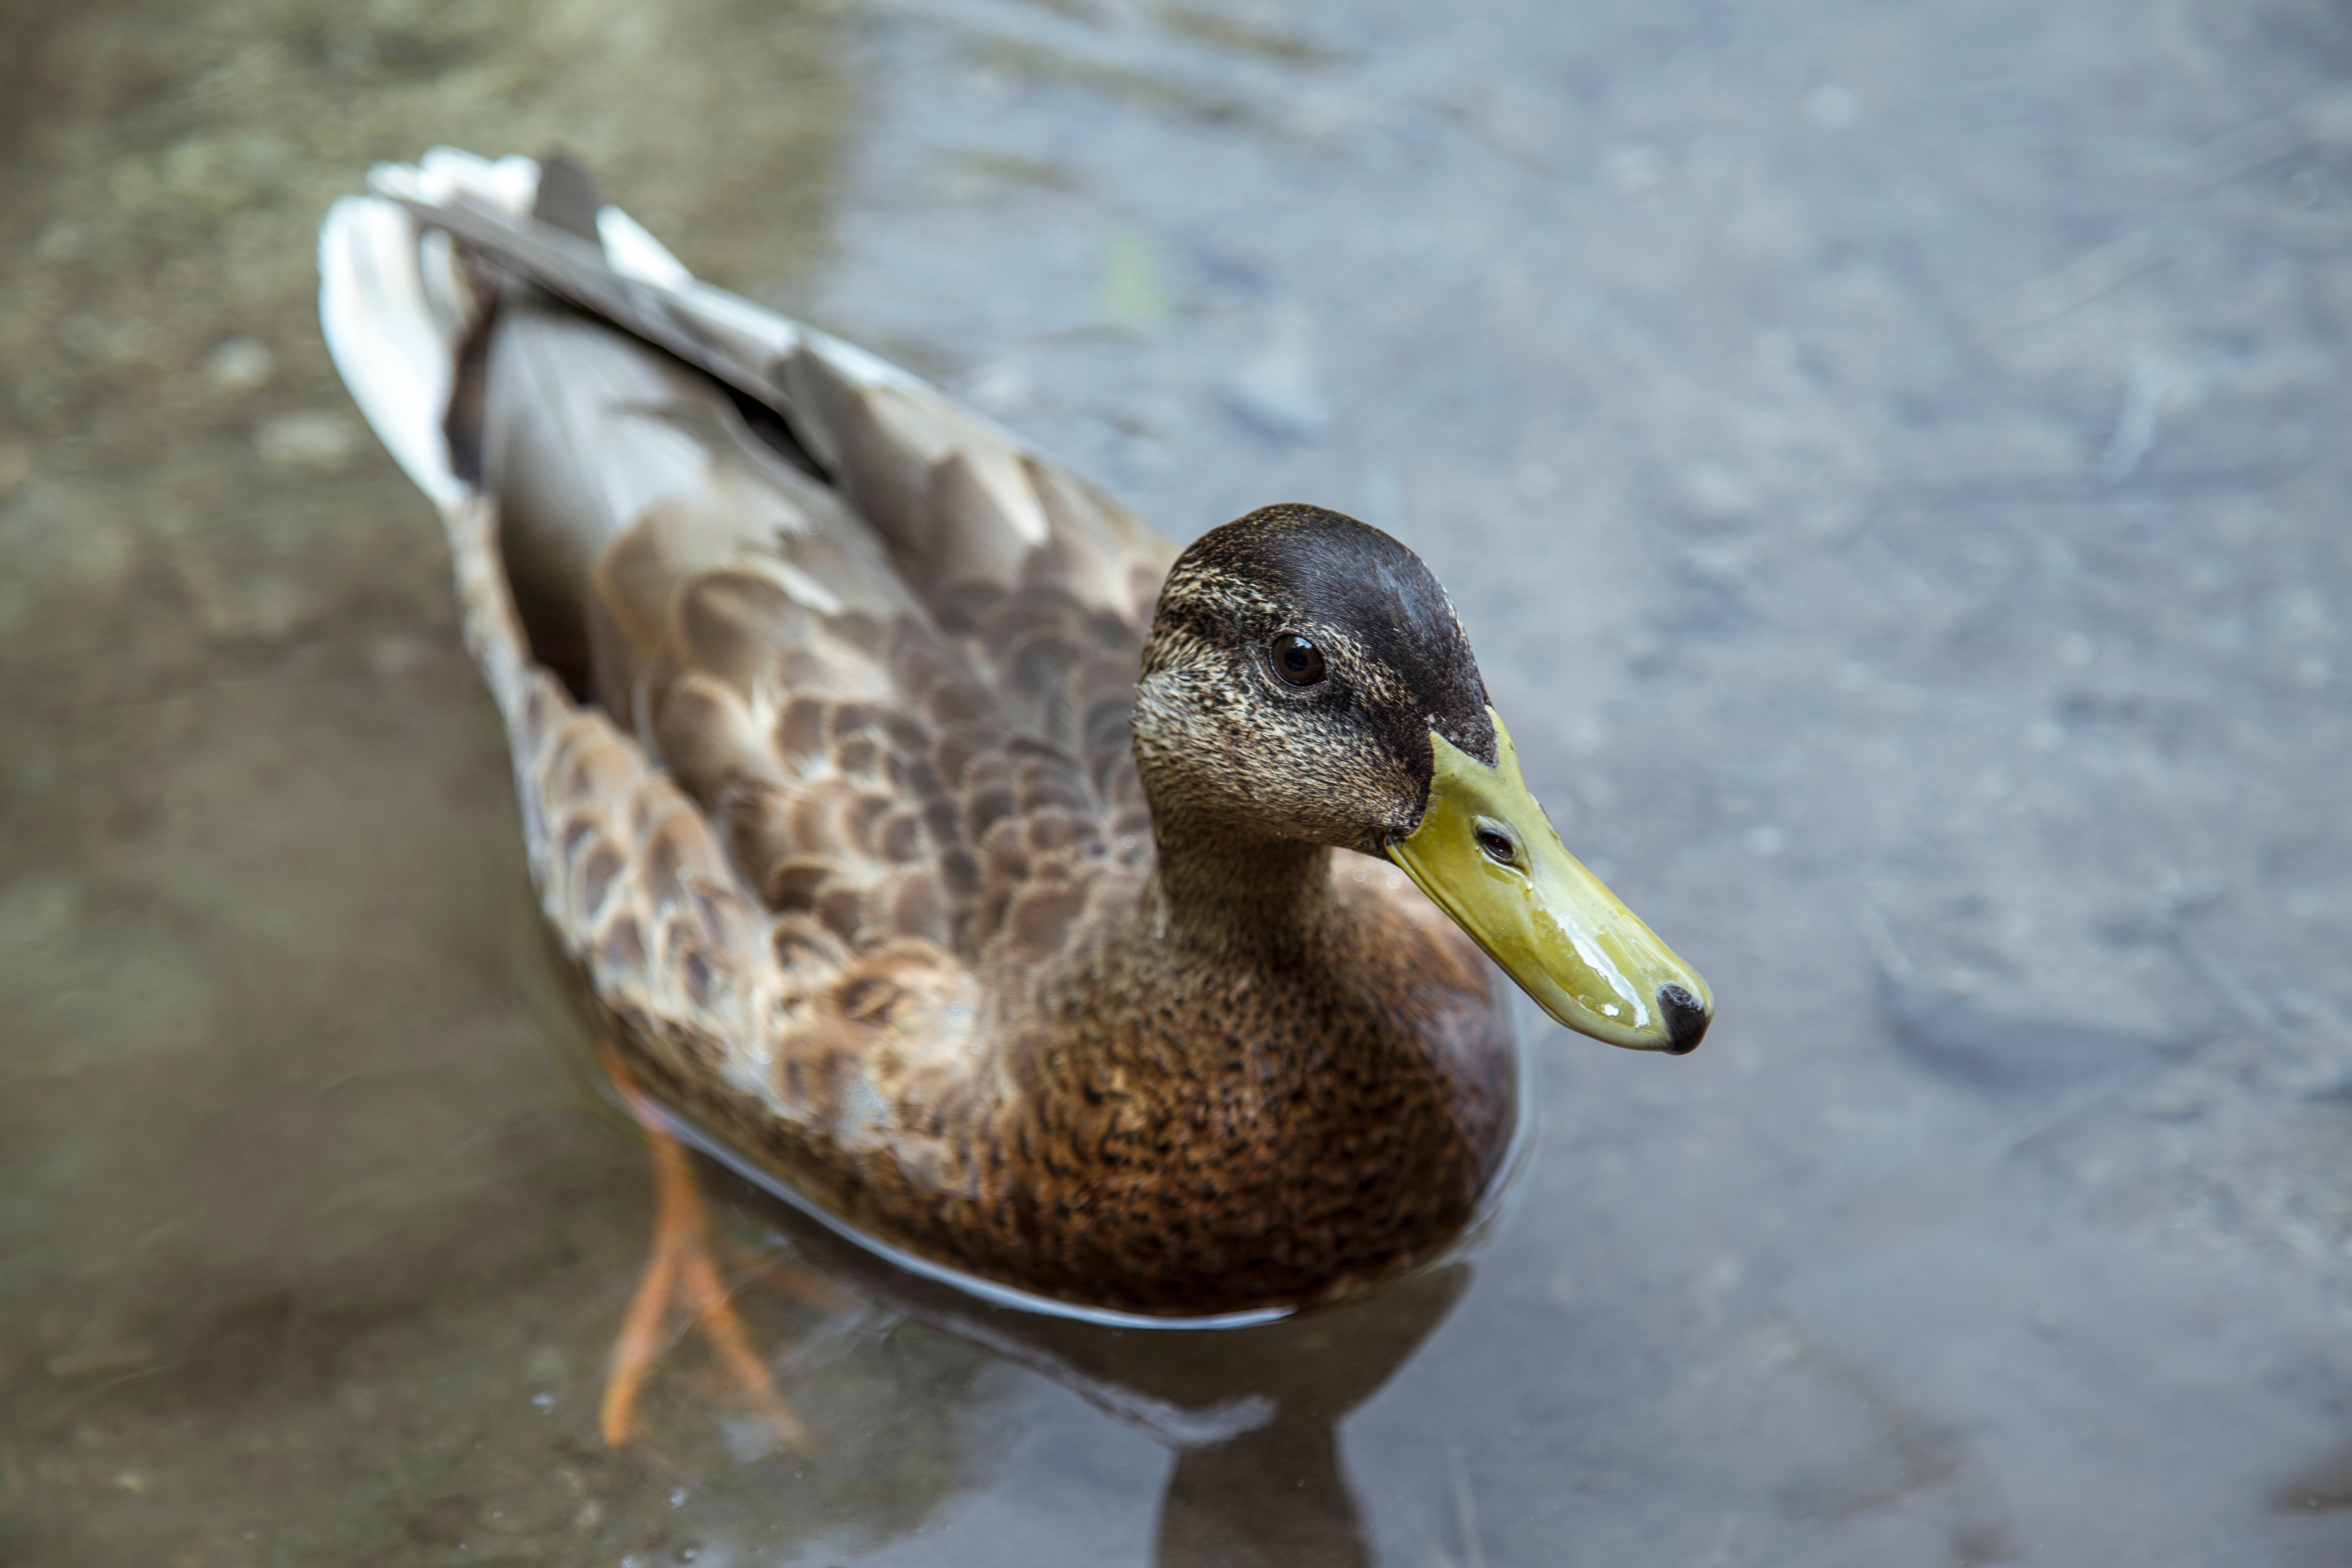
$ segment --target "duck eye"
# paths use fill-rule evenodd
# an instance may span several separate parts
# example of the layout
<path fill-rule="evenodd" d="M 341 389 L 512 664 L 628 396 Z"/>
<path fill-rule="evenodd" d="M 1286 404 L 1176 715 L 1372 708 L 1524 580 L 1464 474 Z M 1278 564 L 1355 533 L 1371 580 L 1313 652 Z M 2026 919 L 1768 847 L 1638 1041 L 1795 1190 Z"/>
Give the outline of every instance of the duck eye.
<path fill-rule="evenodd" d="M 1516 848 L 1511 837 L 1493 828 L 1482 826 L 1475 831 L 1475 837 L 1481 850 L 1496 862 L 1507 866 L 1515 864 Z"/>
<path fill-rule="evenodd" d="M 1271 646 L 1272 661 L 1276 672 L 1286 683 L 1299 687 L 1310 686 L 1322 679 L 1325 673 L 1325 659 L 1319 649 L 1307 638 L 1297 634 L 1285 633 L 1274 637 Z"/>

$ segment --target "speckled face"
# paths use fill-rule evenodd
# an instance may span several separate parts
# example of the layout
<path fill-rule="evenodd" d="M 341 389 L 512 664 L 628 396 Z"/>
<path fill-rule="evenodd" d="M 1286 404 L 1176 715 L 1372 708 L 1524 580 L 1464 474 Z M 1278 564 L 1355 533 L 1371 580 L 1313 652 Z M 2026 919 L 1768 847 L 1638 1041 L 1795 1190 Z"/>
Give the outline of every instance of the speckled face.
<path fill-rule="evenodd" d="M 1137 753 L 1159 813 L 1173 809 L 1255 830 L 1376 853 L 1420 823 L 1432 778 L 1431 731 L 1491 764 L 1496 742 L 1475 659 L 1444 591 L 1414 553 L 1383 532 L 1336 512 L 1300 504 L 1265 508 L 1203 535 L 1171 567 L 1145 649 L 1135 718 Z"/>

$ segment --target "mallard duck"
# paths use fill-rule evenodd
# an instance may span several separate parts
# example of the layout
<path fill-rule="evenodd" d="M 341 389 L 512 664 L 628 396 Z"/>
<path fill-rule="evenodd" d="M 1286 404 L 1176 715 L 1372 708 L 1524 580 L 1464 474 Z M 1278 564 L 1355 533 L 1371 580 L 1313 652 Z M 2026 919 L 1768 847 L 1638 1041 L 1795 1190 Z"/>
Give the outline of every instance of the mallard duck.
<path fill-rule="evenodd" d="M 367 420 L 446 520 L 468 642 L 507 723 L 535 888 L 626 1075 L 713 1147 L 877 1247 L 1044 1302 L 1158 1317 L 1243 1312 L 1331 1300 L 1441 1255 L 1495 1186 L 1516 1117 L 1517 1073 L 1499 969 L 1570 1029 L 1628 1048 L 1690 1051 L 1712 1016 L 1708 987 L 1567 851 L 1533 799 L 1447 595 L 1411 549 L 1367 524 L 1309 504 L 1263 508 L 1178 550 L 1017 438 L 869 353 L 701 282 L 569 165 L 440 151 L 335 204 L 320 236 L 321 310 L 330 351 Z"/>

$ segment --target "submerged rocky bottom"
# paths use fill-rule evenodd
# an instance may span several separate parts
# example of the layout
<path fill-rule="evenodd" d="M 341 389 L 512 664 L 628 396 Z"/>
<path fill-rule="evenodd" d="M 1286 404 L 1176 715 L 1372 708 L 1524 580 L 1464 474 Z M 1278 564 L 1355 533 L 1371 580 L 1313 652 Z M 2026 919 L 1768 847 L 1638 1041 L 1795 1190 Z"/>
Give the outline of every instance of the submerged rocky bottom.
<path fill-rule="evenodd" d="M 2352 1549 L 2352 1110 L 2345 540 L 2346 23 L 2318 4 L 1498 8 L 880 0 L 862 6 L 236 3 L 180 11 L 126 2 L 0 16 L 0 1558 L 13 1563 L 1226 1562 L 1414 1563 L 2335 1563 Z M 664 1361 L 637 1447 L 606 1450 L 594 1405 L 649 1220 L 641 1150 L 598 1091 L 524 883 L 502 740 L 457 641 L 435 521 L 341 401 L 310 318 L 311 230 L 366 164 L 439 140 L 493 153 L 568 144 L 698 269 L 909 363 L 1066 457 L 1179 539 L 1276 499 L 1337 504 L 1404 538 L 1450 588 L 1536 788 L 1570 844 L 1714 984 L 1720 1020 L 1698 1054 L 1669 1062 L 1534 1032 L 1542 1138 L 1512 1202 L 1461 1268 L 1257 1341 L 1100 1339 L 1064 1362 L 829 1267 L 752 1209 L 730 1210 L 743 1310 L 817 1446 L 778 1449 L 687 1340 Z M 756 1271 L 764 1259 L 834 1278 L 830 1294 Z"/>

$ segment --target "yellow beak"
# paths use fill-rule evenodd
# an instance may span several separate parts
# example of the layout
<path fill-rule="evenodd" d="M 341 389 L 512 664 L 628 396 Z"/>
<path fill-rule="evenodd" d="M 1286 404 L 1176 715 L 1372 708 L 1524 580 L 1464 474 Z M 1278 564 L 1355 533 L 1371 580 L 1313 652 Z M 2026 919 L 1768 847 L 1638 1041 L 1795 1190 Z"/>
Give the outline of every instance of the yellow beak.
<path fill-rule="evenodd" d="M 1423 819 L 1411 835 L 1388 846 L 1389 857 L 1555 1020 L 1582 1034 L 1622 1047 L 1684 1054 L 1697 1047 L 1712 1018 L 1712 998 L 1706 984 L 1569 852 L 1525 784 L 1513 744 L 1497 715 L 1497 766 L 1487 767 L 1433 731 L 1434 774 Z"/>

